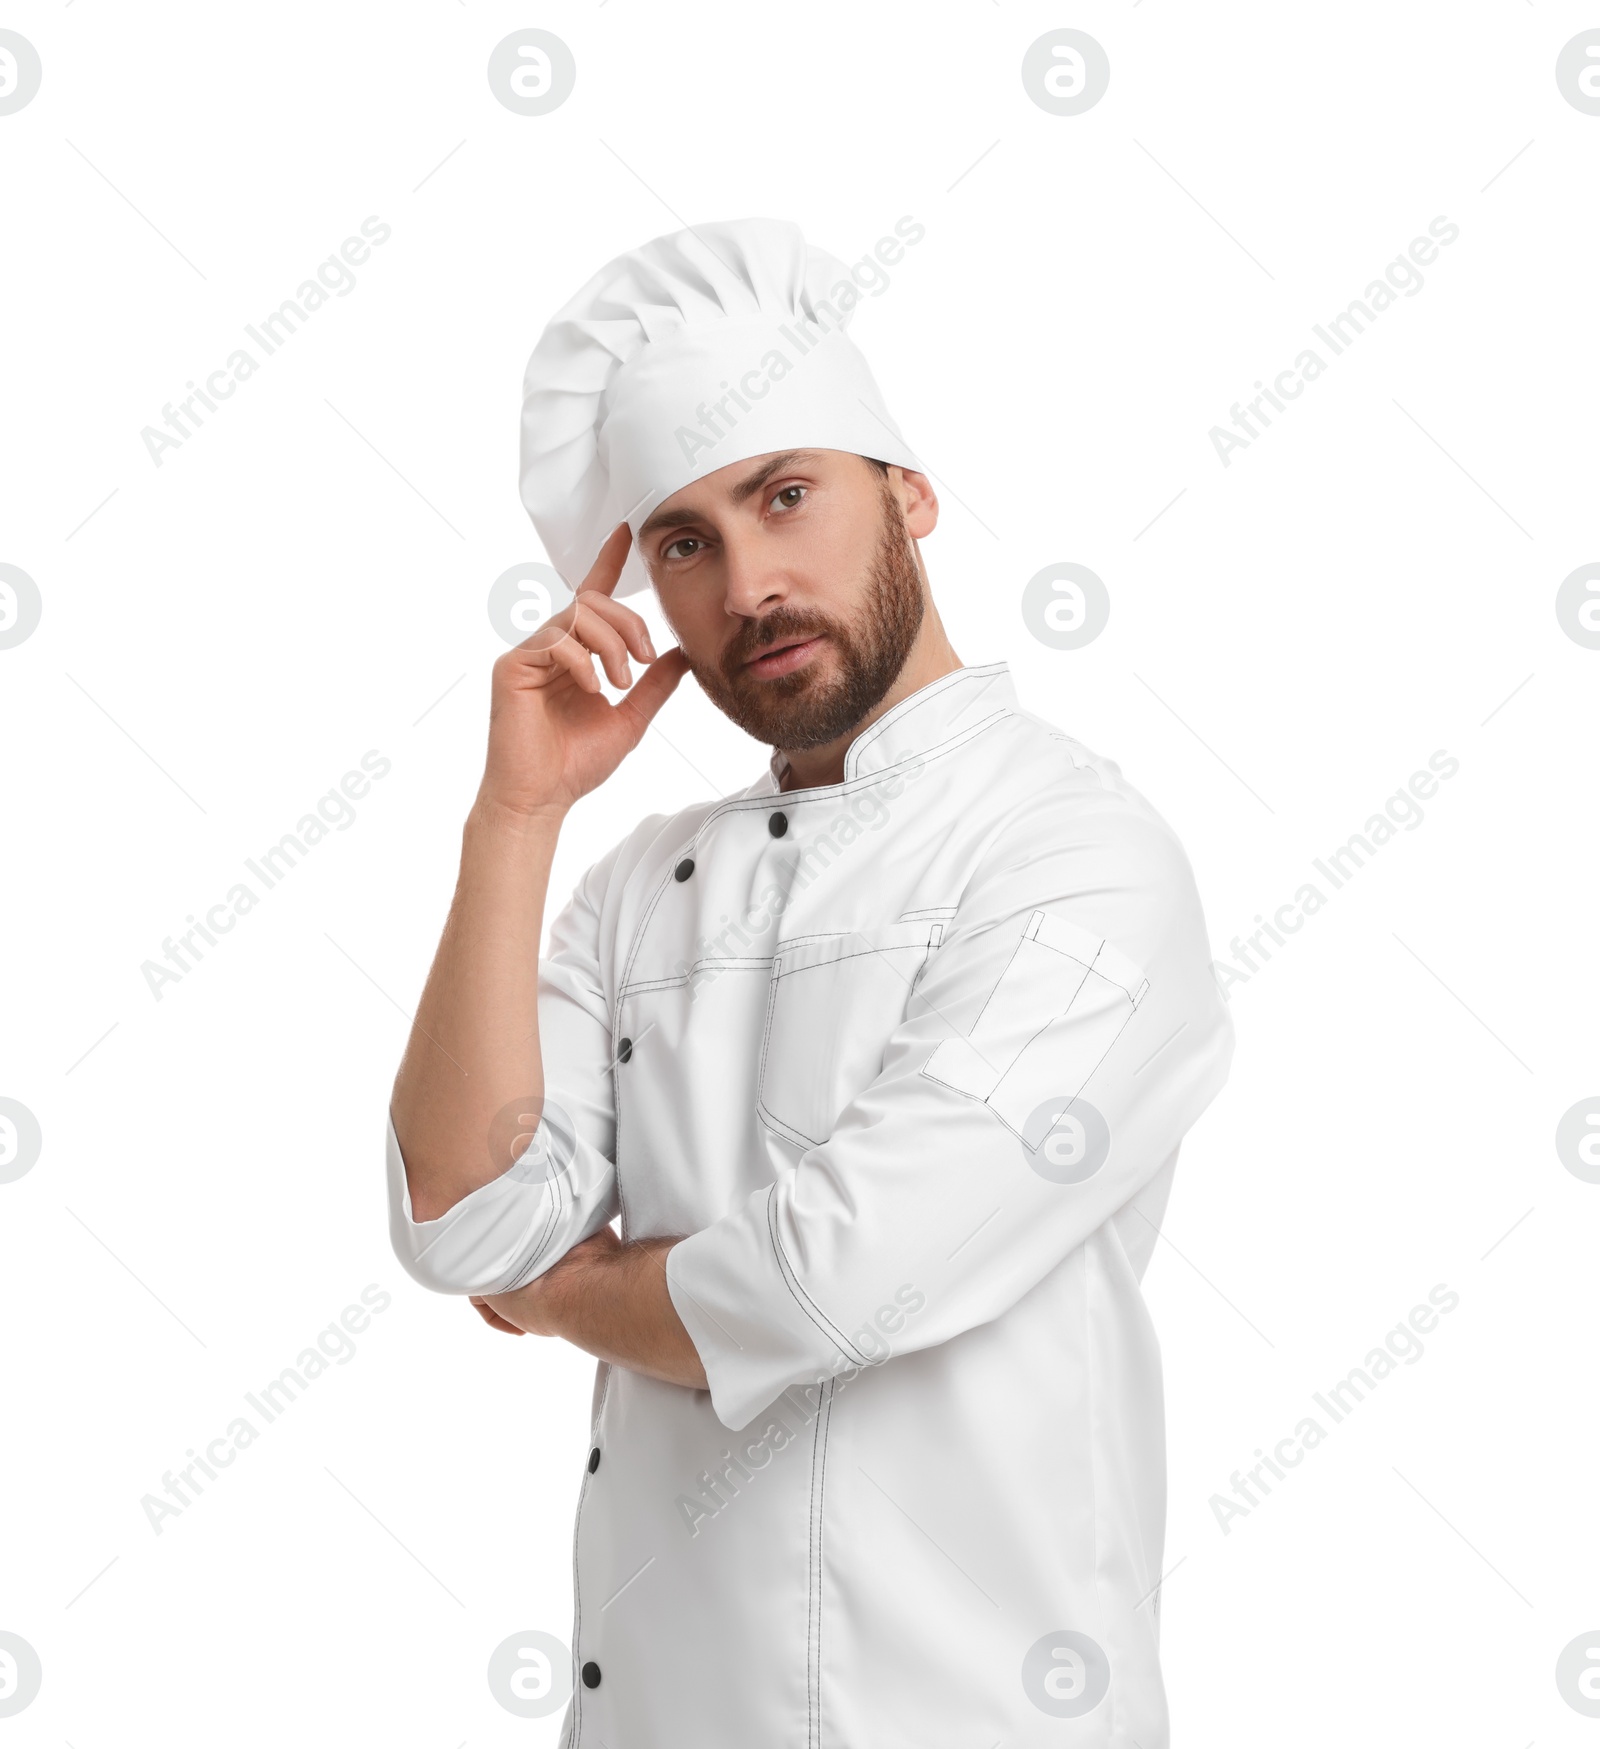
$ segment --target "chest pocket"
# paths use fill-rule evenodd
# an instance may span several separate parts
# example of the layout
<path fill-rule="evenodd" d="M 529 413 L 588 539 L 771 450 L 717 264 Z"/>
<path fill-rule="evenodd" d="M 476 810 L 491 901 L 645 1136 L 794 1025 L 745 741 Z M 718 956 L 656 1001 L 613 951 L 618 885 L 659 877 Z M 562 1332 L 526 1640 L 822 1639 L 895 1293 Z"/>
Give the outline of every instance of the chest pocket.
<path fill-rule="evenodd" d="M 881 1071 L 887 1039 L 906 1015 L 914 983 L 939 940 L 944 924 L 924 919 L 801 938 L 778 946 L 773 963 L 760 1063 L 757 1108 L 763 1123 L 808 1147 L 826 1141 L 842 1111 Z"/>

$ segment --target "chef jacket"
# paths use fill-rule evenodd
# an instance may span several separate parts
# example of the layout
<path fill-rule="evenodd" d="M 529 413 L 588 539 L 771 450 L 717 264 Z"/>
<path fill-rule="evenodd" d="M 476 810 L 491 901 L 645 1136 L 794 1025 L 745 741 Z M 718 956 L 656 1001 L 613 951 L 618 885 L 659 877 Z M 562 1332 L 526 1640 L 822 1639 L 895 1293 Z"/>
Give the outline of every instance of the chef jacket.
<path fill-rule="evenodd" d="M 432 1221 L 415 1222 L 392 1122 L 387 1136 L 392 1245 L 410 1275 L 440 1293 L 503 1293 L 532 1279 L 617 1215 L 624 1239 L 685 1234 L 664 1262 L 670 1296 L 704 1364 L 708 1391 L 598 1366 L 590 1458 L 577 1483 L 572 1689 L 561 1749 L 951 1749 L 1168 1744 L 1157 1644 L 1166 1468 L 1159 1348 L 1140 1286 L 1168 1196 L 1180 1140 L 1226 1079 L 1233 1043 L 1190 866 L 1174 834 L 1116 767 L 1020 705 L 1005 661 L 952 671 L 903 699 L 854 738 L 839 783 L 782 791 L 783 755 L 735 795 L 648 818 L 590 867 L 551 927 L 537 997 L 546 1097 L 518 1164 Z"/>

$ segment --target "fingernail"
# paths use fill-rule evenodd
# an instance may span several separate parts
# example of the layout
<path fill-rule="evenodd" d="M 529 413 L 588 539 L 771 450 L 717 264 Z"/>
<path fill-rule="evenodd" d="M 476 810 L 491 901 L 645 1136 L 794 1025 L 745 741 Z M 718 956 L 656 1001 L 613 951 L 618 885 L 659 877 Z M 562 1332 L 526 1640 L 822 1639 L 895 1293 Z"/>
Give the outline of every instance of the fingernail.
<path fill-rule="evenodd" d="M 648 657 L 651 662 L 657 659 L 656 652 L 651 638 L 647 631 L 642 635 L 643 646 Z"/>

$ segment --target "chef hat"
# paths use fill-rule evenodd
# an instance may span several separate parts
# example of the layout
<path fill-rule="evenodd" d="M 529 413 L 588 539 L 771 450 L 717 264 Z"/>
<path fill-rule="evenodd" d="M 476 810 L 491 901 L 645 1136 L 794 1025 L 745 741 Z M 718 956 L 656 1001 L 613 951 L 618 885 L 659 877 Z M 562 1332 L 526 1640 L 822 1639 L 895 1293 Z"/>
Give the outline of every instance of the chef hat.
<path fill-rule="evenodd" d="M 845 263 L 807 244 L 795 224 L 753 218 L 705 225 L 659 237 L 611 261 L 551 318 L 526 367 L 521 428 L 520 494 L 551 560 L 569 586 L 577 589 L 609 534 L 625 519 L 635 533 L 660 503 L 699 477 L 758 454 L 800 448 L 841 449 L 924 472 L 887 412 L 864 357 L 843 330 L 861 296 Z M 646 587 L 650 579 L 634 546 L 614 593 L 622 596 Z"/>

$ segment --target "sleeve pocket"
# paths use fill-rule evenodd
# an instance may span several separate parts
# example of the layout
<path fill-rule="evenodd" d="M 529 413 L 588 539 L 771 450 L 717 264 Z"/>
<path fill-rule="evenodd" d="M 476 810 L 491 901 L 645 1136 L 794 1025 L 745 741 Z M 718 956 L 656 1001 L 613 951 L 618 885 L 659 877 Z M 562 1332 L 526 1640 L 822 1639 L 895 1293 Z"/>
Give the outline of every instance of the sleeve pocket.
<path fill-rule="evenodd" d="M 1031 1115 L 1044 1100 L 1075 1099 L 1150 987 L 1141 970 L 1107 942 L 1071 922 L 1040 910 L 1033 912 L 1022 937 L 967 1037 L 947 1039 L 933 1051 L 922 1073 L 987 1106 L 1020 1136 Z"/>

